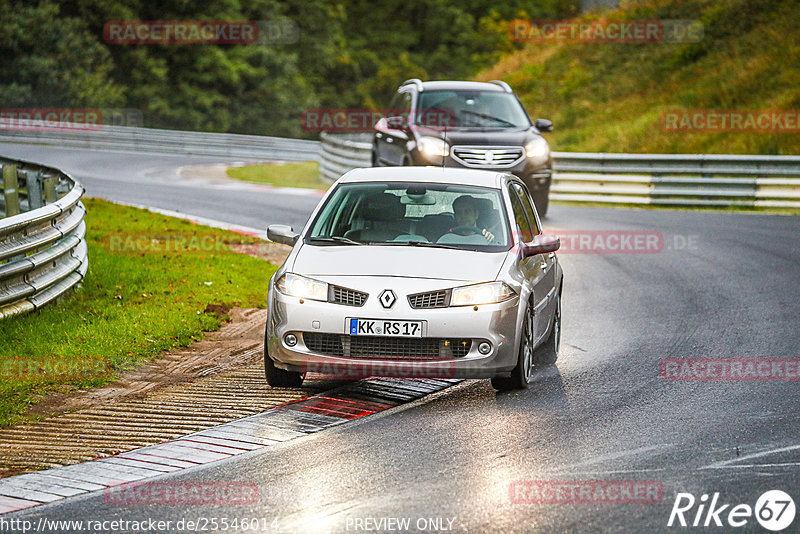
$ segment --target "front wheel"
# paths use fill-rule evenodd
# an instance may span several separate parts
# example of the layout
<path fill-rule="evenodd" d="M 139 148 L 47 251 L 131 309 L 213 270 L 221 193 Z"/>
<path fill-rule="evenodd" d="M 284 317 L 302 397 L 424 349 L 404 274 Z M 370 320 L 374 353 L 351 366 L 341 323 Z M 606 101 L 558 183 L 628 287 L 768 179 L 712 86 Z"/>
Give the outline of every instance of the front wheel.
<path fill-rule="evenodd" d="M 512 371 L 510 377 L 493 377 L 490 382 L 494 388 L 499 391 L 506 391 L 514 389 L 527 389 L 532 379 L 534 363 L 534 330 L 533 307 L 531 303 L 526 310 L 522 330 L 517 365 Z"/>
<path fill-rule="evenodd" d="M 549 187 L 546 188 L 532 191 L 532 195 L 536 210 L 540 218 L 543 218 L 547 213 L 549 205 Z"/>
<path fill-rule="evenodd" d="M 297 388 L 301 387 L 306 373 L 287 371 L 276 367 L 272 359 L 267 352 L 266 343 L 265 344 L 264 354 L 265 366 L 265 374 L 267 382 L 271 387 L 282 388 Z"/>
<path fill-rule="evenodd" d="M 554 313 L 553 322 L 549 336 L 541 346 L 537 348 L 534 354 L 534 363 L 536 366 L 551 365 L 556 362 L 559 354 L 561 331 L 561 295 L 557 295 L 556 308 Z"/>

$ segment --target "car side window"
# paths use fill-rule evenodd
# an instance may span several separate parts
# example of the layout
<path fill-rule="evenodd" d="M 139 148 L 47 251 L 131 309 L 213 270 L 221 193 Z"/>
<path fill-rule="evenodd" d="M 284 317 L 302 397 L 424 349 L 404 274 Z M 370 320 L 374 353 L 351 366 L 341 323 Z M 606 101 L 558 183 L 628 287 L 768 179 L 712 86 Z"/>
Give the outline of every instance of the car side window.
<path fill-rule="evenodd" d="M 403 96 L 403 93 L 398 93 L 393 96 L 390 103 L 387 115 L 392 115 L 397 110 L 401 108 L 401 104 Z"/>
<path fill-rule="evenodd" d="M 410 113 L 412 96 L 409 91 L 403 91 L 405 92 L 398 93 L 393 97 L 387 112 L 387 116 L 406 116 Z"/>
<path fill-rule="evenodd" d="M 403 113 L 406 114 L 410 112 L 411 108 L 412 96 L 410 92 L 403 92 L 402 95 L 402 101 L 401 99 L 402 109 Z"/>
<path fill-rule="evenodd" d="M 512 183 L 511 186 L 513 190 L 517 193 L 521 201 L 524 210 L 527 216 L 535 235 L 541 234 L 541 229 L 538 227 L 534 209 L 531 203 L 530 197 L 524 187 L 516 183 Z"/>
<path fill-rule="evenodd" d="M 519 196 L 513 187 L 509 187 L 509 192 L 514 218 L 517 226 L 521 234 L 520 236 L 523 242 L 530 242 L 533 238 L 533 231 Z"/>

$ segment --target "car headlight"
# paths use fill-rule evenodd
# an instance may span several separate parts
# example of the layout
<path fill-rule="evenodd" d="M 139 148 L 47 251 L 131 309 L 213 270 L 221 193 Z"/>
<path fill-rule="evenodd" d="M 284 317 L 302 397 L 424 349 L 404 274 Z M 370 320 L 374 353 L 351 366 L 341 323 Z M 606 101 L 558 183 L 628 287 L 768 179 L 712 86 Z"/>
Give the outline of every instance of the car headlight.
<path fill-rule="evenodd" d="M 509 286 L 506 283 L 498 281 L 471 285 L 454 288 L 451 293 L 450 306 L 464 306 L 499 303 L 510 299 L 516 296 L 516 292 Z"/>
<path fill-rule="evenodd" d="M 529 142 L 525 147 L 527 158 L 541 157 L 547 155 L 549 151 L 549 147 L 545 139 L 539 137 Z"/>
<path fill-rule="evenodd" d="M 445 157 L 449 155 L 449 145 L 444 140 L 437 137 L 424 136 L 419 139 L 418 147 L 421 152 L 428 156 L 432 156 Z"/>
<path fill-rule="evenodd" d="M 292 273 L 286 273 L 279 278 L 276 284 L 277 289 L 282 293 L 288 296 L 313 300 L 328 301 L 328 284 L 323 282 Z"/>

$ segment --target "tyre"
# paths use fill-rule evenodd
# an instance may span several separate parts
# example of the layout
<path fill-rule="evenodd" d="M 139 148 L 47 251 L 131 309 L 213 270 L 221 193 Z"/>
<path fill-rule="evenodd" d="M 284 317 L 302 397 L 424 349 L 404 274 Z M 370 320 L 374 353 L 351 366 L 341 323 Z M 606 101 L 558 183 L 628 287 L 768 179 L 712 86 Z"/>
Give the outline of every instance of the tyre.
<path fill-rule="evenodd" d="M 267 344 L 265 339 L 264 359 L 265 365 L 265 374 L 267 382 L 271 387 L 294 388 L 299 388 L 302 384 L 306 373 L 287 371 L 276 367 L 272 359 L 267 352 Z"/>
<path fill-rule="evenodd" d="M 511 377 L 498 377 L 500 376 L 491 378 L 491 384 L 494 389 L 498 391 L 508 391 L 514 389 Z"/>
<path fill-rule="evenodd" d="M 543 218 L 546 214 L 548 210 L 549 204 L 549 187 L 546 188 L 532 191 L 532 195 L 537 212 L 540 218 Z"/>
<path fill-rule="evenodd" d="M 521 336 L 518 358 L 516 367 L 512 371 L 510 377 L 493 377 L 490 382 L 494 388 L 499 391 L 506 391 L 514 389 L 526 389 L 530 383 L 533 375 L 534 359 L 534 336 L 533 307 L 530 303 L 526 309 Z"/>
<path fill-rule="evenodd" d="M 538 347 L 534 352 L 534 357 L 533 361 L 535 366 L 552 365 L 557 361 L 560 346 L 561 326 L 561 294 L 557 296 L 556 306 L 553 321 L 549 335 L 543 344 Z"/>

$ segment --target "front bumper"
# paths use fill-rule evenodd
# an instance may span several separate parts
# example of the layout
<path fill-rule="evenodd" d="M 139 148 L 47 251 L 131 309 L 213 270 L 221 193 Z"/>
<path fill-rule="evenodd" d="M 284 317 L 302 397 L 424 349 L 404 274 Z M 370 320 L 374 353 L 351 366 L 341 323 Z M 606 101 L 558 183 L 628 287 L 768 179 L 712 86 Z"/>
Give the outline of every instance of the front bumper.
<path fill-rule="evenodd" d="M 451 155 L 444 158 L 444 167 L 465 168 L 511 173 L 520 178 L 531 192 L 550 189 L 552 178 L 552 159 L 550 155 L 545 158 L 525 158 L 511 167 L 487 166 L 478 167 L 465 165 L 455 159 Z M 434 157 L 426 156 L 416 150 L 414 156 L 418 165 L 442 166 L 442 157 Z"/>
<path fill-rule="evenodd" d="M 517 363 L 518 317 L 519 297 L 501 303 L 488 305 L 423 309 L 413 309 L 406 297 L 410 294 L 462 286 L 464 281 L 373 277 L 315 277 L 326 282 L 368 293 L 367 301 L 360 307 L 301 299 L 287 296 L 276 290 L 271 281 L 269 303 L 270 309 L 265 341 L 269 355 L 278 367 L 292 371 L 323 373 L 331 378 L 353 379 L 369 376 L 394 376 L 440 378 L 486 378 L 509 373 Z M 348 355 L 349 350 L 338 356 L 320 352 L 318 342 L 309 347 L 307 334 L 321 335 L 330 340 L 339 339 L 346 347 L 356 337 L 365 338 L 349 335 L 348 322 L 350 318 L 423 321 L 423 341 L 411 341 L 419 338 L 370 338 L 372 346 L 390 345 L 403 348 L 402 355 L 371 354 L 362 350 Z M 392 289 L 398 298 L 390 309 L 383 308 L 377 297 L 385 289 Z M 420 354 L 413 352 L 417 344 L 437 344 L 442 348 L 436 357 L 429 353 Z M 470 340 L 469 350 L 449 351 L 445 342 L 455 343 Z M 477 347 L 484 342 L 490 343 L 491 350 L 483 355 Z M 297 340 L 294 346 L 288 345 L 285 338 L 292 333 Z"/>

